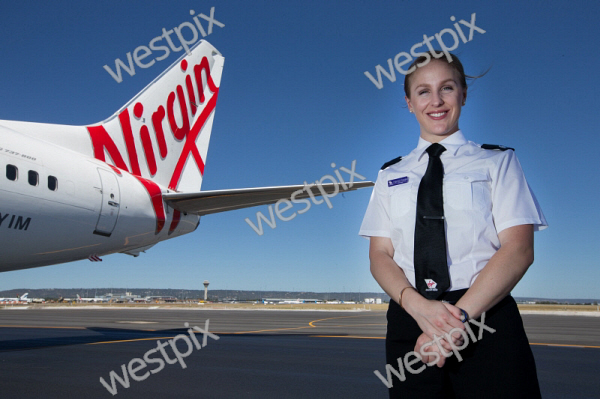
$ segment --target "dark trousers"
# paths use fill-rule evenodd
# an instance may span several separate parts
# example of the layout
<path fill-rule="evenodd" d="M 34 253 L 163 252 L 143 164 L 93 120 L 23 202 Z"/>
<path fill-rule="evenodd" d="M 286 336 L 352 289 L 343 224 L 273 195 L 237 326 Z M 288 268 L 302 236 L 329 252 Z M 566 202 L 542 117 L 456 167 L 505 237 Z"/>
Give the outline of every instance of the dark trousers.
<path fill-rule="evenodd" d="M 535 363 L 516 303 L 510 294 L 486 313 L 484 324 L 495 330 L 494 334 L 484 328 L 480 339 L 480 328 L 473 323 L 469 323 L 477 342 L 469 336 L 469 343 L 464 350 L 458 351 L 463 361 L 459 361 L 454 354 L 446 359 L 445 365 L 441 368 L 433 365 L 416 374 L 405 373 L 406 379 L 402 381 L 393 375 L 393 387 L 389 390 L 390 398 L 429 398 L 491 398 L 514 399 L 525 398 L 530 399 L 541 398 Z M 399 370 L 398 359 L 405 364 L 405 355 L 414 350 L 416 341 L 422 332 L 412 317 L 394 301 L 390 301 L 390 305 L 387 314 L 388 325 L 386 341 L 386 352 L 387 364 Z M 454 304 L 466 290 L 445 293 L 444 300 Z M 411 365 L 412 370 L 417 370 L 425 364 L 420 361 Z M 409 356 L 408 361 L 414 360 L 416 356 Z"/>

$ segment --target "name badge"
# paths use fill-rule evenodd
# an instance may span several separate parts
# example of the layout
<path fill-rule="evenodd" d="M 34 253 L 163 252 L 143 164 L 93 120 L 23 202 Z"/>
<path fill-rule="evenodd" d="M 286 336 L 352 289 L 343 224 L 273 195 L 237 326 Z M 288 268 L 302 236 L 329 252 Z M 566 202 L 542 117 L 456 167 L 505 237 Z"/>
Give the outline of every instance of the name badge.
<path fill-rule="evenodd" d="M 406 177 L 403 177 L 391 180 L 388 181 L 388 187 L 392 187 L 393 186 L 407 183 L 409 180 L 408 176 L 404 176 Z"/>

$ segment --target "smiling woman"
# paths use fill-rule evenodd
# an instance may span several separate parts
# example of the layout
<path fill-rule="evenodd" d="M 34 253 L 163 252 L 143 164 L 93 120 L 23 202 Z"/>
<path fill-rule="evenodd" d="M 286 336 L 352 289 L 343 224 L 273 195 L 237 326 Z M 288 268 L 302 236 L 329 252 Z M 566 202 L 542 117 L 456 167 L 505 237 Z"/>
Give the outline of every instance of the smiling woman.
<path fill-rule="evenodd" d="M 433 61 L 427 68 L 420 68 L 406 78 L 405 89 L 408 93 L 405 98 L 410 112 L 415 114 L 421 129 L 421 138 L 435 144 L 459 130 L 458 123 L 461 111 L 461 106 L 465 104 L 467 92 L 466 84 L 458 71 L 454 68 L 449 68 L 448 65 L 457 66 L 457 61 L 450 65 L 444 61 Z"/>
<path fill-rule="evenodd" d="M 407 156 L 385 164 L 380 172 L 359 233 L 370 239 L 371 273 L 392 299 L 387 313 L 388 325 L 386 341 L 387 364 L 401 364 L 411 355 L 417 357 L 409 363 L 423 372 L 392 384 L 388 369 L 390 397 L 419 398 L 426 392 L 429 398 L 484 396 L 488 398 L 524 397 L 539 398 L 540 394 L 534 360 L 516 304 L 510 293 L 533 262 L 533 231 L 547 227 L 543 213 L 527 183 L 513 150 L 503 146 L 481 145 L 468 141 L 459 129 L 459 119 L 467 98 L 466 76 L 462 64 L 453 54 L 449 59 L 439 58 L 424 64 L 425 57 L 415 60 L 416 70 L 405 78 L 405 98 L 410 112 L 414 113 L 420 126 L 419 145 Z M 486 317 L 487 324 L 497 332 L 487 341 L 464 345 L 464 325 L 470 318 Z M 459 356 L 449 357 L 453 346 L 464 348 Z M 440 340 L 441 346 L 427 345 L 433 340 Z"/>

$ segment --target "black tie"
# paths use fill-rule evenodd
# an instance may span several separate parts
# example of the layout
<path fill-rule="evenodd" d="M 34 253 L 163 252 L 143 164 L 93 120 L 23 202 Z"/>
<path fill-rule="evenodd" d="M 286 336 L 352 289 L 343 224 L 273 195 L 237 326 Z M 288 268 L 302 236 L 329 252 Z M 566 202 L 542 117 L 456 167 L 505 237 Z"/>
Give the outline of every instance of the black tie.
<path fill-rule="evenodd" d="M 435 299 L 450 287 L 450 280 L 447 263 L 445 229 L 443 202 L 443 180 L 444 168 L 439 156 L 447 149 L 438 143 L 434 143 L 427 148 L 429 159 L 426 172 L 422 179 L 418 190 L 414 248 L 414 261 L 416 284 L 417 289 L 426 299 Z"/>

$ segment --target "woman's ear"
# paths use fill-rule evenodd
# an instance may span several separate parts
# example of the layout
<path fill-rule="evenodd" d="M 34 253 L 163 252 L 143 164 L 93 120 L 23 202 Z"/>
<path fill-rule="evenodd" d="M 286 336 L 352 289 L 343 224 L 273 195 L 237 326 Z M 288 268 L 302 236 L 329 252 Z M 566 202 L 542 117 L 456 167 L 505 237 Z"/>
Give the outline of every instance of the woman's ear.
<path fill-rule="evenodd" d="M 406 96 L 405 95 L 405 100 L 406 102 L 410 113 L 413 113 L 413 110 L 412 105 L 410 99 Z"/>

